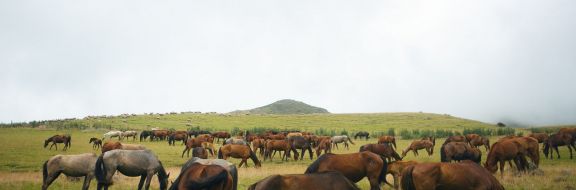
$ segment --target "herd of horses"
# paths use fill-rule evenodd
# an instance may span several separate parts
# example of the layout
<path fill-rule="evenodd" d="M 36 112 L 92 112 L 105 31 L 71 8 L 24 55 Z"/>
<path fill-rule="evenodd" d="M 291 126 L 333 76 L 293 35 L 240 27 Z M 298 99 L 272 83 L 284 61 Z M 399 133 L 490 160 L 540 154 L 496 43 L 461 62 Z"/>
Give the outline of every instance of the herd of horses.
<path fill-rule="evenodd" d="M 44 162 L 42 189 L 46 189 L 61 174 L 74 177 L 84 177 L 83 189 L 88 189 L 92 179 L 97 178 L 97 189 L 106 189 L 113 184 L 113 177 L 116 172 L 132 177 L 141 177 L 137 189 L 149 189 L 152 178 L 156 174 L 161 189 L 208 189 L 237 190 L 238 174 L 236 166 L 227 160 L 231 158 L 242 159 L 237 167 L 248 167 L 250 158 L 256 168 L 262 167 L 261 158 L 271 161 L 276 153 L 280 153 L 283 161 L 291 159 L 302 160 L 307 151 L 312 162 L 303 174 L 273 175 L 265 178 L 251 185 L 248 189 L 359 189 L 355 183 L 367 177 L 371 190 L 381 189 L 382 184 L 386 184 L 396 189 L 401 188 L 405 190 L 426 189 L 488 189 L 497 190 L 504 189 L 494 174 L 499 170 L 502 179 L 506 162 L 517 171 L 526 172 L 539 167 L 539 142 L 543 144 L 543 153 L 547 157 L 553 158 L 552 151 L 556 150 L 559 159 L 558 146 L 567 146 L 570 151 L 570 159 L 576 140 L 576 128 L 563 128 L 555 134 L 534 133 L 527 136 L 505 136 L 490 144 L 488 138 L 473 134 L 448 137 L 440 147 L 440 163 L 421 163 L 403 160 L 410 151 L 418 157 L 418 151 L 423 149 L 432 157 L 437 140 L 434 136 L 415 140 L 398 155 L 396 144 L 396 138 L 392 136 L 380 136 L 376 143 L 361 145 L 358 152 L 345 154 L 336 154 L 331 151 L 338 148 L 338 143 L 344 143 L 344 147 L 348 149 L 348 143 L 355 143 L 347 136 L 318 136 L 311 133 L 295 131 L 277 132 L 269 131 L 259 134 L 252 134 L 246 131 L 234 137 L 227 132 L 153 130 L 140 132 L 140 140 L 160 141 L 165 140 L 171 145 L 180 140 L 185 147 L 182 156 L 192 150 L 192 158 L 183 164 L 179 176 L 169 185 L 169 175 L 156 155 L 144 146 L 139 144 L 129 144 L 116 141 L 101 142 L 107 138 L 118 137 L 119 141 L 128 136 L 121 132 L 112 131 L 105 134 L 102 139 L 92 138 L 88 142 L 93 144 L 93 149 L 101 149 L 102 154 L 89 153 L 74 155 L 57 155 Z M 71 135 L 55 135 L 45 141 L 44 148 L 51 142 L 57 147 L 56 143 L 65 143 L 64 150 L 70 149 Z M 482 163 L 482 153 L 479 148 L 483 146 L 487 152 L 486 160 Z M 394 184 L 389 183 L 385 178 L 389 173 L 394 177 Z M 361 132 L 356 137 L 369 137 L 368 132 Z M 217 150 L 215 146 L 221 139 L 223 143 Z M 316 149 L 316 161 L 312 151 Z M 134 142 L 136 134 L 131 134 Z"/>

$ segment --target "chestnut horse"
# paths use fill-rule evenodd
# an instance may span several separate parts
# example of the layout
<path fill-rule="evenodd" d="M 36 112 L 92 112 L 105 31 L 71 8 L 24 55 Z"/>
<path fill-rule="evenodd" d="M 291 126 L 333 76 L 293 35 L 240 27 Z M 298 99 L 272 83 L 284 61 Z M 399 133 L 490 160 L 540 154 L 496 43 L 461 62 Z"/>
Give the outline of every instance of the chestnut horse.
<path fill-rule="evenodd" d="M 256 168 L 261 167 L 261 164 L 256 155 L 249 146 L 244 145 L 228 144 L 221 147 L 220 148 L 218 152 L 218 158 L 226 160 L 229 157 L 242 159 L 238 167 L 240 167 L 244 164 L 245 167 L 248 167 L 247 159 L 250 158 L 254 163 Z"/>
<path fill-rule="evenodd" d="M 89 144 L 92 143 L 93 145 L 93 149 L 95 150 L 99 150 L 97 149 L 102 147 L 102 140 L 98 139 L 99 138 L 92 137 L 91 139 L 90 137 Z"/>
<path fill-rule="evenodd" d="M 287 162 L 290 157 L 290 151 L 294 151 L 295 154 L 294 159 L 297 160 L 298 154 L 296 151 L 287 140 L 268 140 L 266 143 L 265 148 L 265 152 L 264 159 L 265 161 L 268 157 L 271 161 L 273 156 L 273 154 L 272 156 L 273 151 L 283 151 L 284 153 L 282 156 L 282 160 L 286 160 Z"/>
<path fill-rule="evenodd" d="M 429 140 L 414 140 L 410 145 L 409 147 L 402 151 L 402 157 L 405 157 L 407 153 L 407 152 L 412 151 L 416 157 L 417 155 L 418 157 L 418 150 L 423 149 L 424 149 L 427 151 L 429 157 L 430 156 L 433 154 L 434 146 L 435 146 L 434 142 L 433 142 Z"/>
<path fill-rule="evenodd" d="M 560 159 L 559 151 L 558 150 L 558 146 L 567 146 L 569 150 L 570 154 L 570 158 L 571 160 L 573 156 L 572 152 L 572 148 L 576 149 L 574 142 L 572 141 L 572 137 L 570 134 L 566 133 L 555 133 L 557 134 L 550 135 L 548 139 L 544 142 L 544 148 L 543 153 L 547 159 L 549 154 L 551 159 L 553 159 L 553 153 L 555 149 L 557 153 L 557 158 Z M 549 153 L 550 148 L 551 150 L 550 154 Z"/>
<path fill-rule="evenodd" d="M 265 178 L 255 183 L 248 187 L 248 190 L 268 190 L 272 189 L 277 190 L 300 190 L 304 189 L 327 190 L 360 190 L 354 183 L 349 180 L 339 172 L 331 171 L 316 173 L 308 174 L 300 174 L 278 175 L 273 175 Z"/>
<path fill-rule="evenodd" d="M 219 159 L 202 159 L 194 157 L 186 162 L 182 167 L 180 174 L 169 189 L 172 190 L 198 189 L 215 190 L 237 190 L 238 176 L 235 165 L 227 161 Z"/>
<path fill-rule="evenodd" d="M 395 138 L 394 136 L 381 136 L 380 138 L 379 136 L 378 144 L 392 144 L 395 150 L 397 148 Z"/>
<path fill-rule="evenodd" d="M 387 184 L 395 188 L 396 190 L 399 189 L 400 182 L 400 178 L 403 171 L 403 170 L 409 166 L 412 166 L 418 164 L 418 162 L 416 161 L 393 161 L 388 164 L 387 173 L 392 175 L 394 180 L 394 185 L 389 184 Z"/>
<path fill-rule="evenodd" d="M 508 136 L 500 139 L 497 141 L 503 141 L 510 140 L 515 141 L 521 144 L 522 145 L 522 149 L 537 167 L 539 166 L 539 157 L 540 159 L 539 147 L 537 139 L 530 137 Z"/>
<path fill-rule="evenodd" d="M 463 142 L 450 142 L 443 145 L 442 146 L 440 151 L 441 157 L 441 162 L 450 162 L 453 160 L 459 161 L 464 160 L 470 160 L 475 162 L 480 165 L 481 159 L 481 152 L 479 149 L 472 147 L 467 143 Z"/>
<path fill-rule="evenodd" d="M 451 142 L 467 142 L 466 139 L 466 137 L 464 136 L 459 135 L 455 136 L 451 136 L 449 137 L 445 140 L 444 144 Z"/>
<path fill-rule="evenodd" d="M 330 171 L 337 171 L 341 173 L 350 180 L 355 183 L 366 177 L 368 178 L 370 184 L 371 190 L 380 190 L 380 186 L 381 182 L 386 182 L 387 162 L 380 156 L 374 153 L 367 151 L 363 151 L 363 152 L 347 154 L 335 154 L 329 153 L 321 156 L 311 164 L 309 166 L 305 172 L 306 174 Z"/>
<path fill-rule="evenodd" d="M 264 156 L 265 147 L 265 143 L 266 143 L 264 139 L 260 138 L 257 138 L 252 141 L 252 147 L 254 152 L 258 152 L 256 151 L 260 150 L 260 156 Z"/>
<path fill-rule="evenodd" d="M 332 143 L 331 138 L 323 138 L 318 144 L 316 148 L 316 153 L 318 158 L 321 154 L 322 150 L 324 150 L 324 154 L 333 152 L 331 150 L 331 145 Z"/>
<path fill-rule="evenodd" d="M 53 146 L 56 146 L 56 150 L 58 149 L 57 144 L 58 143 L 62 143 L 65 145 L 63 150 L 65 151 L 69 148 L 71 147 L 71 136 L 69 135 L 55 135 L 45 140 L 44 147 L 45 148 L 47 147 L 50 142 L 52 142 L 52 144 L 49 149 L 50 151 Z"/>
<path fill-rule="evenodd" d="M 516 165 L 518 171 L 523 171 L 527 168 L 526 151 L 520 143 L 516 141 L 505 140 L 501 141 L 492 144 L 491 149 L 488 153 L 484 167 L 492 173 L 495 173 L 498 169 L 497 163 L 499 166 L 501 175 L 501 179 L 503 177 L 504 167 L 506 161 L 513 161 Z"/>
<path fill-rule="evenodd" d="M 101 149 L 102 153 L 104 153 L 108 151 L 117 149 L 128 150 L 145 150 L 146 148 L 145 146 L 137 144 L 123 144 L 119 142 L 110 142 L 111 141 L 104 143 L 104 144 Z"/>
<path fill-rule="evenodd" d="M 228 138 L 232 137 L 231 136 L 228 132 L 222 131 L 218 131 L 220 132 L 215 132 L 211 134 L 213 137 L 217 139 L 217 143 L 218 143 L 220 139 L 225 140 Z"/>
<path fill-rule="evenodd" d="M 190 150 L 197 147 L 202 147 L 202 143 L 207 142 L 209 141 L 205 138 L 198 137 L 196 138 L 192 138 L 187 140 L 185 148 L 182 153 L 181 157 L 183 158 L 183 156 L 186 152 L 187 154 L 187 155 L 189 158 Z"/>
<path fill-rule="evenodd" d="M 475 147 L 478 148 L 480 146 L 484 146 L 487 152 L 490 148 L 490 142 L 488 138 L 487 137 L 477 136 L 479 137 L 472 138 L 469 142 L 470 145 Z"/>
<path fill-rule="evenodd" d="M 165 140 L 167 136 L 168 137 L 171 133 L 171 132 L 167 130 L 153 130 L 151 136 L 150 141 L 153 141 L 154 139 L 159 140 Z"/>
<path fill-rule="evenodd" d="M 384 157 L 389 161 L 393 158 L 397 161 L 402 160 L 402 159 L 400 156 L 393 148 L 386 144 L 365 144 L 367 145 L 362 145 L 359 150 L 359 152 L 365 151 L 369 151 Z"/>
<path fill-rule="evenodd" d="M 548 139 L 549 137 L 549 135 L 545 133 L 532 133 L 527 136 L 530 137 L 534 138 L 538 140 L 538 143 L 542 143 Z"/>
<path fill-rule="evenodd" d="M 493 175 L 476 163 L 469 161 L 465 161 L 458 163 L 424 163 L 411 166 L 405 168 L 402 175 L 401 184 L 403 190 L 419 190 L 423 189 L 440 190 L 465 189 L 499 190 L 504 190 L 504 187 L 500 183 Z"/>

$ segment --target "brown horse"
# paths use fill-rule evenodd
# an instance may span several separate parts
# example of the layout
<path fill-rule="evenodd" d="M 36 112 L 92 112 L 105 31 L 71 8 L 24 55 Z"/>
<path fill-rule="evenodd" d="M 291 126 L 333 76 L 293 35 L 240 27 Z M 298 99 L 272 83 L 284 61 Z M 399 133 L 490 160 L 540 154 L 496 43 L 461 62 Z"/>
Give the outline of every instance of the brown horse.
<path fill-rule="evenodd" d="M 310 142 L 306 140 L 303 136 L 291 136 L 293 137 L 289 137 L 288 140 L 293 149 L 301 149 L 300 161 L 301 160 L 302 160 L 306 152 L 305 151 L 307 150 L 309 154 L 311 160 L 313 159 L 312 146 Z"/>
<path fill-rule="evenodd" d="M 479 136 L 475 138 L 472 138 L 469 142 L 470 145 L 475 147 L 478 148 L 480 146 L 484 146 L 487 152 L 490 148 L 490 142 L 488 138 L 480 136 Z"/>
<path fill-rule="evenodd" d="M 110 142 L 111 141 L 104 143 L 104 144 L 101 149 L 102 153 L 104 153 L 108 151 L 116 149 L 129 150 L 145 150 L 146 148 L 145 146 L 137 144 L 123 144 L 119 142 Z"/>
<path fill-rule="evenodd" d="M 218 131 L 220 132 L 216 132 L 212 133 L 212 137 L 213 137 L 217 139 L 217 143 L 218 143 L 220 139 L 225 140 L 228 138 L 232 137 L 231 136 L 228 132 L 222 131 Z"/>
<path fill-rule="evenodd" d="M 316 148 L 316 153 L 318 158 L 321 154 L 322 150 L 324 150 L 324 154 L 329 153 L 331 153 L 331 147 L 332 143 L 331 138 L 325 138 L 320 141 L 322 142 L 319 142 Z"/>
<path fill-rule="evenodd" d="M 214 156 L 214 154 L 216 150 L 213 144 L 214 143 L 206 142 L 202 142 L 201 145 L 204 149 L 209 150 L 209 153 L 212 155 L 210 156 Z"/>
<path fill-rule="evenodd" d="M 380 138 L 379 136 L 378 144 L 389 144 L 393 145 L 394 149 L 396 149 L 397 148 L 395 138 L 394 136 L 381 136 Z"/>
<path fill-rule="evenodd" d="M 426 140 L 414 140 L 410 145 L 410 146 L 405 149 L 402 153 L 402 157 L 405 157 L 407 153 L 407 152 L 412 151 L 416 157 L 417 155 L 418 157 L 418 150 L 423 149 L 425 149 L 430 157 L 433 153 L 433 150 L 435 145 L 432 141 Z"/>
<path fill-rule="evenodd" d="M 52 144 L 49 149 L 50 151 L 53 146 L 56 146 L 56 150 L 58 149 L 57 144 L 58 143 L 62 143 L 65 145 L 63 150 L 65 151 L 69 148 L 71 147 L 71 136 L 69 135 L 55 135 L 45 140 L 44 147 L 45 148 L 47 147 L 50 142 L 52 142 Z"/>
<path fill-rule="evenodd" d="M 153 141 L 154 139 L 159 140 L 165 140 L 167 136 L 168 137 L 171 133 L 171 132 L 167 130 L 153 130 L 151 136 L 150 141 Z"/>
<path fill-rule="evenodd" d="M 481 152 L 479 149 L 472 147 L 467 143 L 463 142 L 448 142 L 450 143 L 443 144 L 440 151 L 441 157 L 441 162 L 450 162 L 453 160 L 457 161 L 466 160 L 470 160 L 475 162 L 480 165 L 481 159 Z"/>
<path fill-rule="evenodd" d="M 183 165 L 180 174 L 169 189 L 172 190 L 198 189 L 209 190 L 236 190 L 238 180 L 236 167 L 231 163 L 224 160 L 216 159 L 206 159 L 192 158 Z"/>
<path fill-rule="evenodd" d="M 504 137 L 500 139 L 499 140 L 499 141 L 503 141 L 510 140 L 515 141 L 521 144 L 522 145 L 522 149 L 526 154 L 532 161 L 536 166 L 539 166 L 539 160 L 540 156 L 539 149 L 538 141 L 535 139 L 531 137 L 507 136 L 509 137 Z"/>
<path fill-rule="evenodd" d="M 277 190 L 299 190 L 304 189 L 327 190 L 360 190 L 357 186 L 340 173 L 333 171 L 328 171 L 326 172 L 315 173 L 309 174 L 301 174 L 279 175 L 273 175 L 265 178 L 251 185 L 247 190 L 268 190 L 272 189 Z"/>
<path fill-rule="evenodd" d="M 394 179 L 394 186 L 393 184 L 394 189 L 399 189 L 400 182 L 400 178 L 403 171 L 403 170 L 409 166 L 412 166 L 418 164 L 418 162 L 416 161 L 393 161 L 395 162 L 391 162 L 388 164 L 387 173 L 392 175 Z"/>
<path fill-rule="evenodd" d="M 474 139 L 481 137 L 480 135 L 476 134 L 468 134 L 464 135 L 467 143 L 468 142 L 469 142 L 473 140 Z"/>
<path fill-rule="evenodd" d="M 393 148 L 386 144 L 367 144 L 361 146 L 359 152 L 365 151 L 369 151 L 384 157 L 390 161 L 392 157 L 393 158 L 397 161 L 402 160 L 402 158 L 400 156 Z"/>
<path fill-rule="evenodd" d="M 526 153 L 525 149 L 523 147 L 519 142 L 515 141 L 508 141 L 500 141 L 492 144 L 491 149 L 488 154 L 484 166 L 486 169 L 492 173 L 495 173 L 498 169 L 497 163 L 499 164 L 501 176 L 501 178 L 503 177 L 504 167 L 506 161 L 514 161 L 518 170 L 523 172 L 527 166 L 527 162 L 525 157 Z"/>
<path fill-rule="evenodd" d="M 542 143 L 548 139 L 549 137 L 549 135 L 545 133 L 532 133 L 527 136 L 530 137 L 534 138 L 538 140 L 538 143 Z"/>
<path fill-rule="evenodd" d="M 99 138 L 92 137 L 91 139 L 90 137 L 89 144 L 92 143 L 93 145 L 93 149 L 96 150 L 97 150 L 102 147 L 102 140 L 98 139 Z"/>
<path fill-rule="evenodd" d="M 370 183 L 371 190 L 379 190 L 381 182 L 386 182 L 387 162 L 385 161 L 378 155 L 368 151 L 363 151 L 363 152 L 347 154 L 335 154 L 329 153 L 321 156 L 309 166 L 305 172 L 306 174 L 329 171 L 337 171 L 341 173 L 350 180 L 355 183 L 366 177 L 367 177 Z"/>
<path fill-rule="evenodd" d="M 445 140 L 444 144 L 451 142 L 467 142 L 466 139 L 466 137 L 464 136 L 459 135 L 455 136 L 451 136 L 449 137 Z"/>
<path fill-rule="evenodd" d="M 181 157 L 183 158 L 183 156 L 186 152 L 188 157 L 189 157 L 190 150 L 197 147 L 202 147 L 202 143 L 209 141 L 205 138 L 202 138 L 198 137 L 196 138 L 192 138 L 187 140 L 185 148 L 182 153 Z"/>
<path fill-rule="evenodd" d="M 197 147 L 192 149 L 192 153 L 193 157 L 199 157 L 197 158 L 207 159 L 208 157 L 208 151 L 206 151 L 206 149 L 202 147 Z"/>
<path fill-rule="evenodd" d="M 268 157 L 271 161 L 272 159 L 272 155 L 273 151 L 283 151 L 284 153 L 282 157 L 282 161 L 283 160 L 289 161 L 288 160 L 290 156 L 290 152 L 293 150 L 295 153 L 294 159 L 297 160 L 298 154 L 295 149 L 294 150 L 288 140 L 268 140 L 266 143 L 265 148 L 264 162 Z"/>
<path fill-rule="evenodd" d="M 267 135 L 265 138 L 268 140 L 285 140 L 286 138 L 287 137 L 283 134 L 278 134 L 274 135 Z"/>
<path fill-rule="evenodd" d="M 252 147 L 254 152 L 258 152 L 256 151 L 260 150 L 260 156 L 264 156 L 265 147 L 265 143 L 266 143 L 264 139 L 260 138 L 257 138 L 252 141 Z"/>
<path fill-rule="evenodd" d="M 504 188 L 495 177 L 479 165 L 469 161 L 464 161 L 459 163 L 424 163 L 411 166 L 405 168 L 402 174 L 401 185 L 403 190 L 419 190 L 423 189 L 438 190 L 467 189 L 498 190 L 504 190 Z"/>
<path fill-rule="evenodd" d="M 182 145 L 183 143 L 184 145 L 188 138 L 186 131 L 183 131 L 186 133 L 174 133 L 169 135 L 168 140 L 168 144 L 174 146 L 176 141 L 182 141 Z"/>
<path fill-rule="evenodd" d="M 228 144 L 221 147 L 220 148 L 218 152 L 218 158 L 226 160 L 229 157 L 242 159 L 238 167 L 241 167 L 244 163 L 246 168 L 247 166 L 248 168 L 247 159 L 250 158 L 254 163 L 256 168 L 261 167 L 261 164 L 256 155 L 250 148 L 251 147 L 244 145 Z"/>
<path fill-rule="evenodd" d="M 553 159 L 553 153 L 555 149 L 557 153 L 557 158 L 560 159 L 559 151 L 558 150 L 558 146 L 567 146 L 569 150 L 570 154 L 570 158 L 571 160 L 573 156 L 572 152 L 572 148 L 576 149 L 574 142 L 572 140 L 571 141 L 572 137 L 569 133 L 555 133 L 557 134 L 550 135 L 548 139 L 544 142 L 544 147 L 543 151 L 546 158 L 548 158 L 548 155 L 550 155 L 550 160 L 551 159 Z M 549 153 L 550 148 L 551 150 L 550 154 Z"/>
<path fill-rule="evenodd" d="M 571 135 L 572 139 L 572 142 L 575 142 L 576 140 L 576 128 L 561 128 L 558 133 L 567 134 Z"/>

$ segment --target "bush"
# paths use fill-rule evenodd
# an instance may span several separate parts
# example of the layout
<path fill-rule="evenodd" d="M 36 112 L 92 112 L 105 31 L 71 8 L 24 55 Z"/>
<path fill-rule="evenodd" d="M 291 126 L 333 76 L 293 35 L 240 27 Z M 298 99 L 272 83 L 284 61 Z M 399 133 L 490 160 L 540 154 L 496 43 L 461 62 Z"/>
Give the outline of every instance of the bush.
<path fill-rule="evenodd" d="M 395 129 L 391 128 L 390 127 L 387 131 L 387 135 L 390 136 L 396 136 L 395 133 Z"/>
<path fill-rule="evenodd" d="M 400 132 L 400 137 L 401 135 L 402 139 L 412 139 L 413 137 L 412 133 L 406 129 L 402 129 Z"/>

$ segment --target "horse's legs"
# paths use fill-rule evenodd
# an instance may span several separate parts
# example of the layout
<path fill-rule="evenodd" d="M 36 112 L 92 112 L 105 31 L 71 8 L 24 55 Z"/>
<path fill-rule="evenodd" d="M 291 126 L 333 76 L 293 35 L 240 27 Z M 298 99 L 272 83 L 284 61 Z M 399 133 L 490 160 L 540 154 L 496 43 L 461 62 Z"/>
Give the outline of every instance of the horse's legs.
<path fill-rule="evenodd" d="M 501 160 L 499 162 L 500 167 L 501 179 L 503 178 L 504 167 L 505 161 Z"/>
<path fill-rule="evenodd" d="M 58 177 L 61 173 L 61 171 L 57 171 L 47 176 L 46 181 L 44 181 L 42 188 L 44 190 L 46 190 L 51 183 L 58 178 Z"/>
<path fill-rule="evenodd" d="M 152 173 L 148 173 L 146 177 L 145 190 L 148 190 L 149 189 L 151 180 L 154 174 Z"/>
<path fill-rule="evenodd" d="M 89 175 L 86 175 L 84 181 L 82 189 L 84 190 L 88 190 L 90 185 L 90 183 L 93 177 L 91 174 L 87 174 Z"/>
<path fill-rule="evenodd" d="M 557 158 L 560 159 L 559 151 L 558 150 L 558 146 L 555 146 L 554 149 L 556 150 L 557 154 Z"/>
<path fill-rule="evenodd" d="M 347 142 L 345 140 L 344 143 L 345 147 L 348 151 L 349 150 L 349 146 Z"/>
<path fill-rule="evenodd" d="M 141 176 L 138 186 L 138 190 L 142 189 L 142 187 L 146 178 L 147 178 L 147 175 L 141 175 Z"/>
<path fill-rule="evenodd" d="M 570 152 L 570 159 L 574 158 L 573 157 L 572 153 L 572 149 L 569 143 L 567 146 Z"/>

